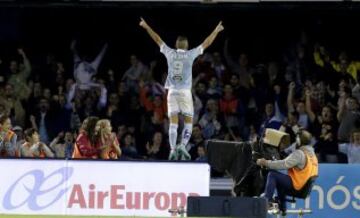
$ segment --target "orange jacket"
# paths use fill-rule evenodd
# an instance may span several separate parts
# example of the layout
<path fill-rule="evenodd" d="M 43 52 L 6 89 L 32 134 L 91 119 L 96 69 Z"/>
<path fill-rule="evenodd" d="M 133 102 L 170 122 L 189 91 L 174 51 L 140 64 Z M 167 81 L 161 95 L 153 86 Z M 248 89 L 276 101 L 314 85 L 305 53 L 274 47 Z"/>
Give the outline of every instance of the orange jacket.
<path fill-rule="evenodd" d="M 97 159 L 98 157 L 98 150 L 93 146 L 92 146 L 87 134 L 85 133 L 87 132 L 81 132 L 78 136 L 75 143 L 72 158 L 85 159 Z"/>
<path fill-rule="evenodd" d="M 306 157 L 306 163 L 304 168 L 303 169 L 299 169 L 295 167 L 288 170 L 288 174 L 291 178 L 295 190 L 301 190 L 308 180 L 313 176 L 317 176 L 318 174 L 318 161 L 316 155 L 312 155 L 308 153 L 305 149 L 301 149 L 304 153 Z"/>
<path fill-rule="evenodd" d="M 146 95 L 147 95 L 147 92 L 145 88 L 141 88 L 140 91 L 140 100 L 141 104 L 145 107 L 146 111 L 156 113 L 161 121 L 165 118 L 167 109 L 166 100 L 165 102 L 166 97 L 162 95 L 163 103 L 161 106 L 157 107 L 154 105 L 153 101 L 149 100 Z"/>
<path fill-rule="evenodd" d="M 10 142 L 12 138 L 15 134 L 13 131 L 9 130 L 8 130 L 5 135 L 5 139 L 4 137 L 3 142 Z M 1 151 L 0 149 L 0 157 L 8 157 L 8 153 L 7 153 L 6 149 L 2 149 Z M 15 153 L 15 157 L 20 157 L 20 153 L 19 149 L 16 148 Z M 15 144 L 14 146 L 16 146 Z"/>
<path fill-rule="evenodd" d="M 119 143 L 117 137 L 113 134 L 112 133 L 112 137 L 109 137 L 104 144 L 99 139 L 97 147 L 101 147 L 105 145 L 106 144 L 110 146 L 110 148 L 103 151 L 100 155 L 102 159 L 118 159 L 119 157 L 116 150 L 115 146 L 119 146 Z M 119 147 L 120 151 L 121 153 L 121 149 Z M 111 141 L 112 140 L 114 141 Z"/>

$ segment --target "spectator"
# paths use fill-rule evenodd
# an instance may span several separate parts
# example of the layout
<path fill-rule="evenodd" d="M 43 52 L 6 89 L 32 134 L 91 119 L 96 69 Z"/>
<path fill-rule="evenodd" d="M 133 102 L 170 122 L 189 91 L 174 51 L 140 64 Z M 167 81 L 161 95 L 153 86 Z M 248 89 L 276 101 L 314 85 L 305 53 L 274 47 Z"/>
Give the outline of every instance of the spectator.
<path fill-rule="evenodd" d="M 146 143 L 146 156 L 148 159 L 159 160 L 167 160 L 169 155 L 170 148 L 164 144 L 163 140 L 163 136 L 162 132 L 158 132 L 160 131 L 154 133 L 151 141 Z"/>
<path fill-rule="evenodd" d="M 123 137 L 122 141 L 121 139 L 122 152 L 125 157 L 132 159 L 142 159 L 142 156 L 139 155 L 135 142 L 133 135 L 130 133 L 126 133 Z"/>
<path fill-rule="evenodd" d="M 99 154 L 101 150 L 98 150 L 96 147 L 97 139 L 96 141 L 95 129 L 98 119 L 99 121 L 98 117 L 88 117 L 83 121 L 80 132 L 75 142 L 73 156 L 72 154 L 72 158 L 81 159 L 97 159 Z"/>
<path fill-rule="evenodd" d="M 360 130 L 358 129 L 354 129 L 351 135 L 350 143 L 345 143 L 339 144 L 339 151 L 347 155 L 348 161 L 348 163 L 353 164 L 360 163 Z"/>
<path fill-rule="evenodd" d="M 218 135 L 219 135 L 221 130 L 223 121 L 222 118 L 221 114 L 219 112 L 219 108 L 218 101 L 214 99 L 209 99 L 207 102 L 206 106 L 206 110 L 204 114 L 202 116 L 198 123 L 201 126 L 203 135 L 205 139 L 208 139 L 213 138 Z"/>
<path fill-rule="evenodd" d="M 119 126 L 122 123 L 124 123 L 124 120 L 121 108 L 123 107 L 119 107 L 119 97 L 117 93 L 111 93 L 108 98 L 108 103 L 106 107 L 104 108 L 102 112 L 102 116 L 105 117 L 111 121 L 111 125 L 115 127 Z"/>
<path fill-rule="evenodd" d="M 229 128 L 237 129 L 241 126 L 239 126 L 238 113 L 239 102 L 233 94 L 233 89 L 231 85 L 227 84 L 224 87 L 224 93 L 223 98 L 220 99 L 220 111 L 224 114 L 226 126 Z"/>
<path fill-rule="evenodd" d="M 215 77 L 211 77 L 209 82 L 209 86 L 207 90 L 207 96 L 208 94 L 209 98 L 213 98 L 218 99 L 220 98 L 222 93 L 221 94 L 221 89 L 218 83 L 218 81 L 216 77 L 214 76 Z"/>
<path fill-rule="evenodd" d="M 115 133 L 112 133 L 112 127 L 110 121 L 106 119 L 102 119 L 102 120 L 97 121 L 95 128 L 95 132 L 97 140 L 97 149 L 101 149 L 100 158 L 103 159 L 118 159 L 121 155 L 121 151 L 120 146 Z"/>
<path fill-rule="evenodd" d="M 348 97 L 346 98 L 340 99 L 339 104 L 339 110 L 337 114 L 338 122 L 339 120 L 340 124 L 338 132 L 338 138 L 340 142 L 348 142 L 349 138 L 350 138 L 350 134 L 357 126 L 360 119 L 359 104 L 356 98 L 352 97 Z"/>
<path fill-rule="evenodd" d="M 129 89 L 133 90 L 136 94 L 138 89 L 137 83 L 138 84 L 140 78 L 148 72 L 148 68 L 138 59 L 136 55 L 131 55 L 130 57 L 130 61 L 131 65 L 128 69 L 124 74 L 122 78 L 122 81 L 126 81 L 125 82 Z"/>
<path fill-rule="evenodd" d="M 10 118 L 5 114 L 0 114 L 0 157 L 19 157 L 20 155 L 17 145 L 17 135 L 11 130 L 11 126 L 12 127 Z"/>
<path fill-rule="evenodd" d="M 347 73 L 353 77 L 353 79 L 356 79 L 356 74 L 360 64 L 356 61 L 349 61 L 346 52 L 341 52 L 339 56 L 338 55 L 338 60 L 331 60 L 329 54 L 326 49 L 322 46 L 318 46 L 314 51 L 314 62 L 321 67 L 325 67 L 327 64 L 332 66 L 335 71 L 338 72 L 343 72 Z"/>
<path fill-rule="evenodd" d="M 277 106 L 277 104 L 276 102 L 274 107 L 274 102 L 267 102 L 265 106 L 265 113 L 263 117 L 261 126 L 258 134 L 262 136 L 266 128 L 277 129 L 278 129 L 281 127 L 282 123 L 281 114 Z M 274 109 L 275 106 L 276 109 Z"/>
<path fill-rule="evenodd" d="M 155 124 L 161 124 L 166 116 L 167 107 L 166 104 L 167 106 L 166 100 L 165 102 L 166 96 L 165 95 L 161 96 L 157 95 L 153 96 L 149 95 L 148 90 L 149 92 L 149 88 L 144 86 L 144 82 L 140 80 L 139 84 L 140 90 L 140 101 L 145 110 L 150 113 L 150 117 L 155 118 L 156 118 Z M 149 100 L 152 99 L 154 100 Z"/>
<path fill-rule="evenodd" d="M 189 152 L 191 156 L 191 159 L 194 160 L 198 157 L 197 148 L 197 147 L 201 146 L 205 146 L 205 142 L 204 138 L 202 134 L 202 130 L 200 125 L 194 125 L 193 130 L 192 136 L 187 147 L 187 149 Z"/>
<path fill-rule="evenodd" d="M 301 101 L 298 101 L 296 105 L 296 111 L 298 115 L 298 120 L 297 122 L 302 128 L 307 129 L 308 129 L 309 125 L 309 119 L 305 109 L 305 103 Z M 295 85 L 296 86 L 295 82 L 291 82 L 289 86 L 288 96 L 287 99 L 288 113 L 292 114 L 295 110 L 294 103 Z"/>
<path fill-rule="evenodd" d="M 240 83 L 242 87 L 246 89 L 250 89 L 251 85 L 251 77 L 252 71 L 249 67 L 248 65 L 249 63 L 248 56 L 246 53 L 242 53 L 239 55 L 238 62 L 235 62 L 232 58 L 229 52 L 229 42 L 228 38 L 225 42 L 224 49 L 224 53 L 225 59 L 231 71 L 239 76 Z"/>
<path fill-rule="evenodd" d="M 93 61 L 89 62 L 89 61 L 81 58 L 78 53 L 76 49 L 76 41 L 74 40 L 71 45 L 71 49 L 73 53 L 74 57 L 74 77 L 76 81 L 77 87 L 82 90 L 88 90 L 92 88 L 90 87 L 98 87 L 99 85 L 100 84 L 95 84 L 92 80 L 95 75 L 97 74 L 98 68 L 104 56 L 108 46 L 105 44 L 100 52 Z"/>
<path fill-rule="evenodd" d="M 315 145 L 315 151 L 319 157 L 320 162 L 338 162 L 337 151 L 337 137 L 338 126 L 336 121 L 333 117 L 333 114 L 331 108 L 327 106 L 324 106 L 320 116 L 316 116 L 316 114 L 312 111 L 311 102 L 311 91 L 307 89 L 306 93 L 306 110 L 309 115 L 309 118 L 313 125 L 312 130 L 317 141 Z"/>
<path fill-rule="evenodd" d="M 10 64 L 10 70 L 11 74 L 8 80 L 8 84 L 10 84 L 13 88 L 14 86 L 14 94 L 19 100 L 27 99 L 29 96 L 30 91 L 28 85 L 27 86 L 27 81 L 30 75 L 32 68 L 29 60 L 26 54 L 23 49 L 19 48 L 18 51 L 17 49 L 18 53 L 22 58 L 24 63 L 20 64 L 15 60 L 11 61 Z"/>
<path fill-rule="evenodd" d="M 206 150 L 204 146 L 198 146 L 197 149 L 197 153 L 198 157 L 195 160 L 195 161 L 200 162 L 207 162 L 207 159 Z"/>
<path fill-rule="evenodd" d="M 46 144 L 40 141 L 40 138 L 38 133 L 34 128 L 30 128 L 26 130 L 25 129 L 24 135 L 25 133 L 25 143 L 22 145 L 21 150 L 21 156 L 25 157 L 46 158 L 53 158 L 54 156 L 53 152 L 50 149 Z"/>
<path fill-rule="evenodd" d="M 25 126 L 25 111 L 23 106 L 19 97 L 14 91 L 14 87 L 10 84 L 6 84 L 4 92 L 0 93 L 0 104 L 5 106 L 5 109 L 6 113 L 10 118 L 15 125 L 24 126 Z"/>
<path fill-rule="evenodd" d="M 226 67 L 223 62 L 221 56 L 219 52 L 214 52 L 212 56 L 212 61 L 211 68 L 214 70 L 216 77 L 219 81 L 223 82 L 223 79 L 226 78 L 226 74 L 225 76 L 226 71 Z"/>
<path fill-rule="evenodd" d="M 240 101 L 247 105 L 251 96 L 249 90 L 248 90 L 241 86 L 239 78 L 239 76 L 235 74 L 231 74 L 233 75 L 230 75 L 230 81 L 229 81 L 231 86 L 232 86 L 234 91 L 233 92 L 236 97 L 240 99 Z"/>
<path fill-rule="evenodd" d="M 57 137 L 56 136 L 50 144 L 49 147 L 54 151 L 55 155 L 56 158 L 65 159 L 71 159 L 74 149 L 74 137 L 72 133 L 71 132 L 67 132 L 66 131 L 65 136 L 63 132 L 60 132 Z"/>
<path fill-rule="evenodd" d="M 16 147 L 18 152 L 19 158 L 21 155 L 21 146 L 24 142 L 25 144 L 25 140 L 23 128 L 20 127 L 20 126 L 16 126 L 12 128 L 12 131 L 16 134 L 17 138 L 16 143 Z"/>
<path fill-rule="evenodd" d="M 56 134 L 56 129 L 54 121 L 54 116 L 50 110 L 50 105 L 49 101 L 45 98 L 41 98 L 38 104 L 38 109 L 35 113 L 35 114 L 30 116 L 31 127 L 38 131 L 40 135 L 40 141 L 46 144 L 50 142 L 50 141 Z"/>

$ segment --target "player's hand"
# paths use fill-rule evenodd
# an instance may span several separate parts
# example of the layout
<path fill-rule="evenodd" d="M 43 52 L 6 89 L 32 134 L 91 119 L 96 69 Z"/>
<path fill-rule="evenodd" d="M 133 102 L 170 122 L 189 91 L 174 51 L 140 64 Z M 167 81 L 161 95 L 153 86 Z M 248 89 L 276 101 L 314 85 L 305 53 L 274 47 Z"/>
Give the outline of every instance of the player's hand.
<path fill-rule="evenodd" d="M 148 26 L 148 25 L 145 20 L 144 20 L 141 16 L 139 25 L 144 28 L 146 29 Z"/>
<path fill-rule="evenodd" d="M 224 30 L 224 28 L 222 24 L 222 21 L 220 21 L 216 27 L 215 30 L 217 32 L 222 32 L 220 31 Z"/>

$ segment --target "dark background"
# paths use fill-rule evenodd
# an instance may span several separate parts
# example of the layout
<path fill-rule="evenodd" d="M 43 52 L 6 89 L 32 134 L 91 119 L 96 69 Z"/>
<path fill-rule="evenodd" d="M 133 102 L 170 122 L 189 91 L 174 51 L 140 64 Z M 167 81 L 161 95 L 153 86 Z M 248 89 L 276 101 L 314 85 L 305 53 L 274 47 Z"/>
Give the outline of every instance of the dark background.
<path fill-rule="evenodd" d="M 174 3 L 109 3 L 89 2 L 42 3 L 45 1 L 0 2 L 0 54 L 2 59 L 6 60 L 11 58 L 11 53 L 15 54 L 14 47 L 20 46 L 25 48 L 30 57 L 42 57 L 42 54 L 52 53 L 66 63 L 71 63 L 70 41 L 77 38 L 80 52 L 92 56 L 96 54 L 104 42 L 109 42 L 110 48 L 104 61 L 113 68 L 123 70 L 128 66 L 129 55 L 136 54 L 146 62 L 158 58 L 160 54 L 156 45 L 138 25 L 139 17 L 143 16 L 148 22 L 161 36 L 166 43 L 173 46 L 177 35 L 182 34 L 188 36 L 191 47 L 197 46 L 213 29 L 219 20 L 223 20 L 225 31 L 208 51 L 222 51 L 223 45 L 226 38 L 230 39 L 231 53 L 238 54 L 242 51 L 249 53 L 252 64 L 273 59 L 278 61 L 283 53 L 288 49 L 287 45 L 292 45 L 299 40 L 302 32 L 307 33 L 309 42 L 319 42 L 324 45 L 329 45 L 337 52 L 345 49 L 353 59 L 359 59 L 360 37 L 360 4 L 346 2 L 340 3 L 282 3 L 228 4 Z M 34 62 L 42 60 L 31 60 Z"/>

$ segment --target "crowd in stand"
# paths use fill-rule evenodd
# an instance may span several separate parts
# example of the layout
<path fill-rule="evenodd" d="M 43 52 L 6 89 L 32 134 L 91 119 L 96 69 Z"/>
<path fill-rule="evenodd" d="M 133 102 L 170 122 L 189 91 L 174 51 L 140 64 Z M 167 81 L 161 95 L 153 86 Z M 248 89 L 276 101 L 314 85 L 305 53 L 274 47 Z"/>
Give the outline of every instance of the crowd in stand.
<path fill-rule="evenodd" d="M 98 55 L 92 60 L 82 59 L 76 50 L 76 43 L 72 43 L 71 48 L 74 55 L 74 66 L 68 66 L 63 62 L 49 55 L 46 63 L 33 63 L 34 57 L 28 57 L 26 49 L 18 49 L 18 57 L 8 62 L 1 61 L 0 84 L 0 148 L 2 157 L 92 158 L 111 159 L 137 159 L 166 160 L 169 154 L 168 131 L 169 124 L 166 111 L 166 91 L 163 87 L 166 72 L 157 72 L 159 60 L 153 60 L 148 64 L 143 62 L 135 55 L 130 56 L 130 64 L 126 72 L 116 72 L 109 66 L 103 68 L 107 72 L 99 72 L 99 66 L 109 45 L 105 45 Z M 284 53 L 280 61 L 258 61 L 255 56 L 251 58 L 245 53 L 229 54 L 233 50 L 231 40 L 226 40 L 222 50 L 204 54 L 195 61 L 193 71 L 194 126 L 192 136 L 187 147 L 194 161 L 206 161 L 206 141 L 210 139 L 219 139 L 233 141 L 259 140 L 265 128 L 284 129 L 295 141 L 295 132 L 300 128 L 305 128 L 313 134 L 313 144 L 321 162 L 360 163 L 360 85 L 357 74 L 360 67 L 360 62 L 353 60 L 343 51 L 331 53 L 321 44 L 311 44 L 304 36 Z M 161 79 L 155 78 L 154 74 L 161 75 Z"/>

